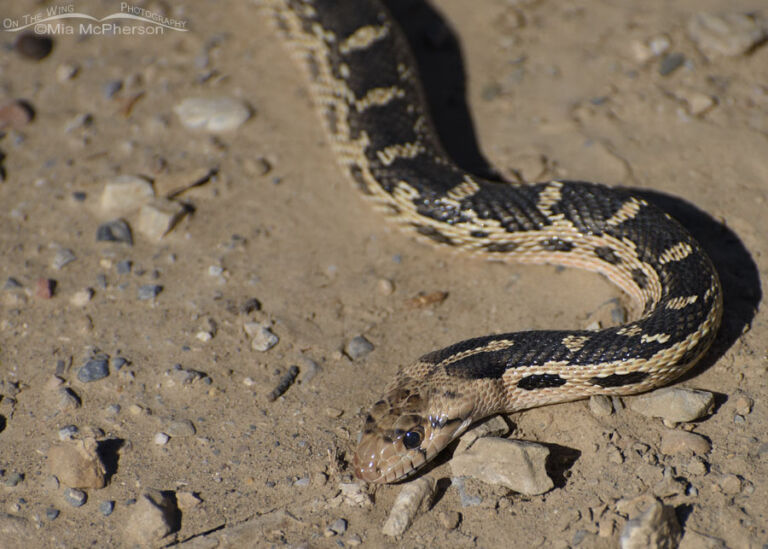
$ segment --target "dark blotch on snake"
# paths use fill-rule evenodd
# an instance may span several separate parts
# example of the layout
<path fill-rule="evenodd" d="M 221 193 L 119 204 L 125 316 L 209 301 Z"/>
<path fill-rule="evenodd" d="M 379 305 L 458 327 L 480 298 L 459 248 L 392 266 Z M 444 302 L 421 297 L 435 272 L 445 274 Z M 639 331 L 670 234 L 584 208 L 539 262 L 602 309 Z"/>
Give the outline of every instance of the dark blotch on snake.
<path fill-rule="evenodd" d="M 647 378 L 649 374 L 646 372 L 633 372 L 626 374 L 613 374 L 603 377 L 594 377 L 589 380 L 589 382 L 602 387 L 616 387 L 633 384 L 641 382 Z"/>
<path fill-rule="evenodd" d="M 540 246 L 544 249 L 550 251 L 568 252 L 572 250 L 574 246 L 573 243 L 562 240 L 558 238 L 551 238 L 540 241 Z"/>
<path fill-rule="evenodd" d="M 517 248 L 519 246 L 513 242 L 500 242 L 498 243 L 492 243 L 488 244 L 484 247 L 486 251 L 499 253 L 510 252 Z"/>
<path fill-rule="evenodd" d="M 633 269 L 631 273 L 633 281 L 637 284 L 640 289 L 644 289 L 647 285 L 647 277 L 643 271 L 639 269 Z"/>
<path fill-rule="evenodd" d="M 555 374 L 534 374 L 532 375 L 523 377 L 517 384 L 518 388 L 525 390 L 533 390 L 538 389 L 559 387 L 565 384 L 567 380 Z"/>
<path fill-rule="evenodd" d="M 438 243 L 443 244 L 450 245 L 454 245 L 454 243 L 450 238 L 439 231 L 433 227 L 421 225 L 414 224 L 414 228 L 422 235 L 427 237 Z"/>
<path fill-rule="evenodd" d="M 489 234 L 489 233 L 485 231 L 475 230 L 470 233 L 470 237 L 471 236 L 475 238 L 485 238 L 490 235 Z"/>
<path fill-rule="evenodd" d="M 369 188 L 367 183 L 364 178 L 362 169 L 358 164 L 354 164 L 349 167 L 349 171 L 350 175 L 354 180 L 358 187 L 364 194 L 368 195 L 372 194 Z"/>
<path fill-rule="evenodd" d="M 611 264 L 617 264 L 621 262 L 621 259 L 615 252 L 612 248 L 605 246 L 607 247 L 598 247 L 594 249 L 595 255 L 604 261 Z"/>

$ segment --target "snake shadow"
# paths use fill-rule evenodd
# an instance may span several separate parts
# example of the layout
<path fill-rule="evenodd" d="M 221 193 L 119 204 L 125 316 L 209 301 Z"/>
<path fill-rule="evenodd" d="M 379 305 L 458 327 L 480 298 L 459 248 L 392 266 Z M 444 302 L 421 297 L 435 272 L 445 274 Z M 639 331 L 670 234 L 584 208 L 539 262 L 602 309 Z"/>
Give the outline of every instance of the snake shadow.
<path fill-rule="evenodd" d="M 494 180 L 502 179 L 480 151 L 475 131 L 466 101 L 466 80 L 460 44 L 456 34 L 446 20 L 427 2 L 410 0 L 388 0 L 386 4 L 392 15 L 404 31 L 415 57 L 434 124 L 447 154 L 462 168 L 479 176 Z M 646 189 L 627 188 L 625 189 L 655 205 L 676 219 L 700 242 L 711 258 L 720 276 L 724 295 L 724 309 L 723 322 L 717 337 L 707 355 L 681 379 L 686 380 L 696 376 L 714 364 L 750 327 L 762 297 L 759 272 L 752 257 L 740 239 L 730 228 L 681 198 Z"/>

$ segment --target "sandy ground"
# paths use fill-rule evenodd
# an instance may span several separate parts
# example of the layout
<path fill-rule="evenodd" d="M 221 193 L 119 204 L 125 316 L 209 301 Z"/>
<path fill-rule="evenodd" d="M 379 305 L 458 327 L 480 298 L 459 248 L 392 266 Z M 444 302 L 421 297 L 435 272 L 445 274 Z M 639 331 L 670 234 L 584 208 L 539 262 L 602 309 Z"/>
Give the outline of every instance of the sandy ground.
<path fill-rule="evenodd" d="M 258 5 L 232 2 L 148 3 L 143 6 L 185 20 L 191 32 L 150 36 L 54 36 L 53 52 L 40 62 L 26 60 L 11 48 L 15 35 L 0 33 L 0 99 L 24 99 L 34 108 L 35 118 L 2 137 L 4 181 L 0 182 L 0 283 L 13 276 L 23 287 L 0 292 L 0 512 L 24 518 L 29 547 L 129 546 L 124 527 L 135 499 L 147 488 L 197 494 L 202 503 L 183 506 L 178 530 L 166 543 L 269 515 L 257 544 L 331 546 L 392 544 L 380 531 L 400 486 L 378 488 L 371 507 L 352 507 L 335 500 L 360 426 L 360 414 L 400 365 L 426 352 L 468 337 L 503 331 L 587 326 L 603 304 L 621 294 L 598 276 L 548 267 L 485 264 L 416 242 L 384 223 L 340 175 L 309 100 L 306 83 L 290 62 Z M 662 454 L 658 446 L 666 426 L 625 409 L 605 418 L 594 417 L 584 401 L 514 414 L 515 437 L 547 443 L 559 464 L 555 488 L 544 496 L 526 497 L 469 480 L 466 488 L 481 504 L 463 508 L 446 460 L 431 471 L 442 487 L 431 509 L 420 514 L 401 541 L 407 547 L 615 547 L 626 520 L 619 501 L 652 492 L 674 507 L 683 528 L 721 539 L 730 547 L 762 547 L 768 540 L 768 322 L 758 311 L 768 268 L 768 46 L 741 55 L 705 57 L 690 39 L 685 26 L 694 12 L 724 10 L 720 0 L 525 2 L 441 0 L 411 9 L 401 1 L 398 8 L 422 61 L 435 116 L 451 155 L 471 170 L 544 179 L 555 177 L 598 181 L 637 188 L 686 223 L 713 256 L 726 290 L 724 327 L 711 355 L 682 384 L 716 393 L 716 411 L 692 427 L 712 442 L 712 452 L 699 457 Z M 191 211 L 159 242 L 134 230 L 134 245 L 96 241 L 97 226 L 115 217 L 99 208 L 104 184 L 116 175 L 144 175 L 166 188 L 189 183 L 211 168 L 218 176 L 178 197 Z M 45 457 L 68 424 L 102 442 L 109 478 L 105 488 L 88 490 L 85 506 L 73 507 L 51 479 Z M 255 114 L 236 131 L 217 135 L 183 128 L 172 108 L 186 97 L 230 96 L 247 102 Z M 97 351 L 130 361 L 100 381 L 82 383 L 76 372 Z M 663 37 L 685 63 L 663 76 L 659 56 L 644 60 L 641 45 Z M 253 351 L 242 326 L 249 321 L 268 323 L 280 342 L 267 352 Z M 265 398 L 292 364 L 300 366 L 299 380 L 273 403 Z M 350 339 L 363 334 L 376 348 L 354 362 L 340 351 Z M 28 1 L 4 7 L 0 19 L 33 13 L 50 4 Z M 114 12 L 117 3 L 77 2 L 75 10 L 98 17 Z M 449 292 L 444 302 L 414 309 L 407 303 L 419 293 Z M 54 374 L 82 400 L 79 408 L 61 402 Z M 35 294 L 37 279 L 55 279 L 55 294 L 48 300 Z M 744 13 L 759 9 L 761 1 L 728 1 L 730 12 Z M 149 283 L 164 287 L 154 300 L 138 300 L 138 288 Z M 344 534 L 325 538 L 325 528 L 340 517 L 349 523 Z M 58 270 L 51 263 L 63 247 L 77 259 Z M 680 488 L 657 494 L 666 467 Z M 206 375 L 185 384 L 174 364 Z M 92 300 L 72 303 L 73 294 L 91 287 Z M 462 518 L 454 529 L 440 519 L 456 511 Z M 119 79 L 123 88 L 110 98 L 103 87 Z M 195 432 L 175 430 L 178 420 L 191 420 Z M 261 310 L 241 311 L 251 297 L 261 302 Z M 754 403 L 747 412 L 734 404 L 743 395 Z M 114 500 L 114 513 L 104 517 L 99 506 Z M 119 274 L 117 264 L 130 259 L 133 271 Z M 172 434 L 166 445 L 154 443 L 158 432 Z M 697 458 L 707 471 L 689 472 Z M 135 227 L 136 213 L 123 215 Z"/>

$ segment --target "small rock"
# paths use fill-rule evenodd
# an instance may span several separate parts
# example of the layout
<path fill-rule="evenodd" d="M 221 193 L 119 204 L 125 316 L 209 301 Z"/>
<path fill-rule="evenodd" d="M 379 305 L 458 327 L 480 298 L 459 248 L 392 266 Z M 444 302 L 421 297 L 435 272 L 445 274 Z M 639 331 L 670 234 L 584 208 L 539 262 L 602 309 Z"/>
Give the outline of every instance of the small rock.
<path fill-rule="evenodd" d="M 737 413 L 745 416 L 751 413 L 754 402 L 750 397 L 742 393 L 737 395 L 734 401 L 734 405 Z"/>
<path fill-rule="evenodd" d="M 263 352 L 267 351 L 279 343 L 279 337 L 273 333 L 267 325 L 256 322 L 246 322 L 244 325 L 244 329 L 247 334 L 252 337 L 251 346 L 253 350 Z"/>
<path fill-rule="evenodd" d="M 603 395 L 592 395 L 589 400 L 589 409 L 595 417 L 605 417 L 610 416 L 613 412 L 613 405 L 610 397 Z"/>
<path fill-rule="evenodd" d="M 364 485 L 358 482 L 343 482 L 338 484 L 342 500 L 348 505 L 362 507 L 368 507 L 372 505 L 372 499 L 369 493 L 365 489 Z"/>
<path fill-rule="evenodd" d="M 338 535 L 342 535 L 346 532 L 347 528 L 347 522 L 344 518 L 340 518 L 336 520 L 325 529 L 324 535 L 327 537 Z"/>
<path fill-rule="evenodd" d="M 627 403 L 630 409 L 648 417 L 658 417 L 673 422 L 690 422 L 712 412 L 714 405 L 714 395 L 709 392 L 676 387 L 667 387 L 627 399 Z"/>
<path fill-rule="evenodd" d="M 4 482 L 5 486 L 10 487 L 15 487 L 21 483 L 25 478 L 23 473 L 15 472 L 10 473 Z"/>
<path fill-rule="evenodd" d="M 354 534 L 347 539 L 347 544 L 354 547 L 361 545 L 363 541 L 361 537 L 357 534 Z"/>
<path fill-rule="evenodd" d="M 157 445 L 161 446 L 166 444 L 170 440 L 170 436 L 165 433 L 159 432 L 154 435 L 153 442 Z"/>
<path fill-rule="evenodd" d="M 101 224 L 97 229 L 96 241 L 115 242 L 125 243 L 129 245 L 133 245 L 132 232 L 130 226 L 124 219 L 118 219 Z"/>
<path fill-rule="evenodd" d="M 240 307 L 240 313 L 246 315 L 256 311 L 260 311 L 262 307 L 261 303 L 258 299 L 254 298 L 248 298 Z"/>
<path fill-rule="evenodd" d="M 682 53 L 674 53 L 665 54 L 660 61 L 658 71 L 660 75 L 667 76 L 676 70 L 685 63 L 685 57 Z"/>
<path fill-rule="evenodd" d="M 695 433 L 679 430 L 667 430 L 662 435 L 661 448 L 661 452 L 667 455 L 672 455 L 680 453 L 707 454 L 711 449 L 711 445 L 707 439 L 702 436 Z"/>
<path fill-rule="evenodd" d="M 404 485 L 394 503 L 387 519 L 382 528 L 382 533 L 387 536 L 393 537 L 397 537 L 403 534 L 411 524 L 422 503 L 426 499 L 430 499 L 435 490 L 435 480 L 428 477 L 421 477 Z"/>
<path fill-rule="evenodd" d="M 111 515 L 114 509 L 115 502 L 110 500 L 100 502 L 99 506 L 99 510 L 103 516 L 107 516 Z"/>
<path fill-rule="evenodd" d="M 56 270 L 61 270 L 65 266 L 77 259 L 76 256 L 72 250 L 66 248 L 62 248 L 57 251 L 51 264 L 51 267 Z"/>
<path fill-rule="evenodd" d="M 144 177 L 124 174 L 115 177 L 106 183 L 102 192 L 100 205 L 102 209 L 110 213 L 125 214 L 136 210 L 154 198 L 155 194 L 152 183 Z"/>
<path fill-rule="evenodd" d="M 96 381 L 104 378 L 109 375 L 108 357 L 104 356 L 100 356 L 89 359 L 78 371 L 77 376 L 79 381 L 86 383 Z"/>
<path fill-rule="evenodd" d="M 733 57 L 745 54 L 765 39 L 768 34 L 768 25 L 763 21 L 750 15 L 738 13 L 715 14 L 702 12 L 692 15 L 687 28 L 690 37 L 698 46 L 704 54 L 710 57 L 720 55 Z"/>
<path fill-rule="evenodd" d="M 452 530 L 458 527 L 461 520 L 461 514 L 455 511 L 451 511 L 447 512 L 443 511 L 438 514 L 438 520 L 443 527 L 447 530 Z"/>
<path fill-rule="evenodd" d="M 674 549 L 680 540 L 681 532 L 673 507 L 665 505 L 655 498 L 650 506 L 645 509 L 641 514 L 626 523 L 619 540 L 621 549 Z"/>
<path fill-rule="evenodd" d="M 76 64 L 72 63 L 65 63 L 57 67 L 56 72 L 56 77 L 59 82 L 63 83 L 76 77 L 80 71 L 80 67 Z"/>
<path fill-rule="evenodd" d="M 94 291 L 90 288 L 85 288 L 87 289 L 80 290 L 74 293 L 70 298 L 70 303 L 74 306 L 79 307 L 83 307 L 90 302 L 94 295 Z"/>
<path fill-rule="evenodd" d="M 4 290 L 13 290 L 22 288 L 23 286 L 16 278 L 12 277 L 8 277 L 3 287 Z"/>
<path fill-rule="evenodd" d="M 162 198 L 157 198 L 150 203 L 142 206 L 139 213 L 139 218 L 137 222 L 137 227 L 140 232 L 152 239 L 159 240 L 169 232 L 183 216 L 186 212 L 185 207 L 178 202 Z"/>
<path fill-rule="evenodd" d="M 34 112 L 31 106 L 27 103 L 23 101 L 13 101 L 0 107 L 0 130 L 11 128 L 16 129 L 20 128 L 30 123 L 34 116 Z"/>
<path fill-rule="evenodd" d="M 54 475 L 64 484 L 72 488 L 96 489 L 103 488 L 105 484 L 106 472 L 97 451 L 98 445 L 94 439 L 88 437 L 87 439 L 69 442 L 51 447 L 47 456 L 49 471 Z"/>
<path fill-rule="evenodd" d="M 240 101 L 229 97 L 216 97 L 214 98 L 191 98 L 185 99 L 174 107 L 174 111 L 184 126 L 190 129 L 201 129 L 212 133 L 231 131 L 241 126 L 251 115 L 251 110 Z"/>
<path fill-rule="evenodd" d="M 102 87 L 102 94 L 106 99 L 110 99 L 114 97 L 123 87 L 123 82 L 120 80 L 112 80 L 105 83 Z"/>
<path fill-rule="evenodd" d="M 71 505 L 75 507 L 80 507 L 86 503 L 87 499 L 87 495 L 84 491 L 77 489 L 73 488 L 69 488 L 65 490 L 64 495 L 65 500 Z"/>
<path fill-rule="evenodd" d="M 24 32 L 19 35 L 14 44 L 14 49 L 22 56 L 32 60 L 38 61 L 43 59 L 49 55 L 53 47 L 53 41 L 51 37 L 41 35 L 31 32 Z"/>
<path fill-rule="evenodd" d="M 474 443 L 471 449 L 453 458 L 450 463 L 453 476 L 462 476 L 475 478 L 488 484 L 501 485 L 526 495 L 537 495 L 545 493 L 553 488 L 554 484 L 546 472 L 545 464 L 550 451 L 544 446 L 526 441 L 518 441 L 496 438 L 481 438 Z"/>
<path fill-rule="evenodd" d="M 59 393 L 58 409 L 63 412 L 70 412 L 81 407 L 81 400 L 76 393 L 69 388 L 60 388 L 58 393 Z"/>
<path fill-rule="evenodd" d="M 178 511 L 171 498 L 156 490 L 149 490 L 140 496 L 135 504 L 131 507 L 130 515 L 126 521 L 124 532 L 127 539 L 141 546 L 157 546 L 160 541 L 171 533 L 178 527 L 176 515 Z"/>
<path fill-rule="evenodd" d="M 46 510 L 45 514 L 47 519 L 52 521 L 59 517 L 60 512 L 57 508 L 50 507 Z"/>
<path fill-rule="evenodd" d="M 345 354 L 353 360 L 356 360 L 364 357 L 374 350 L 374 346 L 368 339 L 361 335 L 353 338 L 347 343 L 344 349 Z"/>
<path fill-rule="evenodd" d="M 40 278 L 36 280 L 35 287 L 35 296 L 42 299 L 48 299 L 52 298 L 55 292 L 56 284 L 56 280 L 44 278 Z"/>
<path fill-rule="evenodd" d="M 155 298 L 163 291 L 163 286 L 161 285 L 146 284 L 139 287 L 137 296 L 139 300 L 150 300 Z"/>
<path fill-rule="evenodd" d="M 717 104 L 716 100 L 711 96 L 696 90 L 686 89 L 680 89 L 675 92 L 675 96 L 685 102 L 688 113 L 693 116 L 700 116 L 712 110 Z"/>
<path fill-rule="evenodd" d="M 393 282 L 384 278 L 382 278 L 377 281 L 377 290 L 381 295 L 388 296 L 393 294 L 395 289 Z"/>
<path fill-rule="evenodd" d="M 708 471 L 707 463 L 701 457 L 697 456 L 693 456 L 687 465 L 686 469 L 689 474 L 700 476 L 701 475 L 705 475 Z"/>
<path fill-rule="evenodd" d="M 126 358 L 119 356 L 110 359 L 110 363 L 113 370 L 117 372 L 124 366 L 129 362 Z"/>
<path fill-rule="evenodd" d="M 192 509 L 198 506 L 203 501 L 200 497 L 194 493 L 189 491 L 179 491 L 176 495 L 178 506 L 181 511 L 187 511 Z"/>
<path fill-rule="evenodd" d="M 116 269 L 118 274 L 128 274 L 131 272 L 133 264 L 131 260 L 120 260 L 116 265 Z"/>
<path fill-rule="evenodd" d="M 172 437 L 183 437 L 194 436 L 196 433 L 196 429 L 192 421 L 185 419 L 180 420 L 171 420 L 166 426 L 166 430 Z"/>

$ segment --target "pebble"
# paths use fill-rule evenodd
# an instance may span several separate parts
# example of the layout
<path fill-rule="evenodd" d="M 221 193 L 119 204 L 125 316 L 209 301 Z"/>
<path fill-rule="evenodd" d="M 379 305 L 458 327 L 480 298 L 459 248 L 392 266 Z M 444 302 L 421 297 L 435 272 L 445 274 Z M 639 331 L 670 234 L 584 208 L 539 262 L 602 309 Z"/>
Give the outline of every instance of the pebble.
<path fill-rule="evenodd" d="M 24 32 L 19 35 L 14 44 L 14 49 L 22 56 L 32 60 L 38 61 L 43 59 L 49 55 L 53 48 L 53 40 L 49 36 L 45 36 L 30 32 Z"/>
<path fill-rule="evenodd" d="M 55 292 L 56 286 L 56 281 L 52 279 L 42 278 L 38 278 L 35 283 L 35 296 L 42 299 L 48 299 L 52 298 Z"/>
<path fill-rule="evenodd" d="M 461 520 L 461 513 L 454 511 L 449 511 L 447 512 L 443 511 L 438 514 L 438 520 L 443 527 L 447 530 L 452 530 L 458 527 Z"/>
<path fill-rule="evenodd" d="M 741 415 L 747 415 L 751 413 L 754 402 L 750 397 L 742 393 L 736 396 L 734 403 L 735 407 L 737 413 Z"/>
<path fill-rule="evenodd" d="M 364 357 L 374 350 L 374 346 L 368 339 L 361 335 L 359 335 L 351 339 L 345 346 L 344 351 L 346 355 L 353 360 L 357 360 Z"/>
<path fill-rule="evenodd" d="M 714 108 L 718 104 L 714 97 L 696 90 L 684 89 L 675 90 L 675 96 L 685 102 L 687 112 L 693 116 L 700 116 L 705 114 Z"/>
<path fill-rule="evenodd" d="M 51 267 L 56 270 L 61 270 L 65 266 L 73 262 L 77 259 L 75 254 L 71 249 L 61 248 L 56 253 L 51 264 Z"/>
<path fill-rule="evenodd" d="M 707 439 L 700 435 L 695 433 L 675 429 L 673 430 L 667 430 L 663 433 L 660 447 L 662 454 L 671 455 L 682 453 L 705 454 L 710 452 L 711 448 L 711 444 Z"/>
<path fill-rule="evenodd" d="M 163 289 L 162 285 L 145 284 L 139 287 L 137 295 L 139 300 L 150 300 L 155 298 L 161 293 Z"/>
<path fill-rule="evenodd" d="M 377 290 L 381 295 L 388 296 L 393 294 L 395 289 L 393 281 L 383 278 L 382 278 L 377 281 Z"/>
<path fill-rule="evenodd" d="M 421 477 L 404 485 L 397 497 L 393 505 L 389 515 L 382 528 L 382 533 L 387 536 L 393 537 L 397 537 L 403 534 L 411 524 L 423 502 L 431 498 L 434 492 L 435 486 L 435 481 L 428 477 Z"/>
<path fill-rule="evenodd" d="M 100 205 L 102 209 L 108 212 L 122 214 L 134 211 L 154 198 L 155 194 L 153 186 L 150 181 L 143 177 L 135 175 L 124 174 L 114 177 L 106 182 L 103 189 L 100 200 Z"/>
<path fill-rule="evenodd" d="M 99 510 L 103 516 L 107 516 L 111 515 L 114 509 L 115 502 L 111 500 L 100 502 L 99 506 Z"/>
<path fill-rule="evenodd" d="M 362 544 L 363 542 L 362 538 L 357 534 L 354 534 L 347 539 L 347 544 L 351 546 L 358 546 Z"/>
<path fill-rule="evenodd" d="M 59 398 L 57 405 L 59 410 L 63 412 L 69 412 L 78 409 L 82 404 L 81 400 L 77 394 L 69 388 L 60 388 L 58 392 Z"/>
<path fill-rule="evenodd" d="M 591 413 L 596 417 L 605 417 L 610 416 L 613 412 L 613 407 L 611 398 L 604 395 L 592 395 L 588 402 Z"/>
<path fill-rule="evenodd" d="M 681 538 L 681 531 L 673 507 L 665 505 L 655 498 L 651 504 L 636 517 L 626 523 L 619 540 L 621 549 L 664 549 L 676 547 Z"/>
<path fill-rule="evenodd" d="M 58 430 L 58 434 L 59 440 L 63 441 L 67 441 L 72 440 L 79 431 L 78 427 L 74 425 L 68 425 L 63 427 Z"/>
<path fill-rule="evenodd" d="M 159 432 L 154 435 L 153 442 L 157 445 L 161 446 L 167 444 L 170 439 L 170 436 L 165 433 Z"/>
<path fill-rule="evenodd" d="M 342 518 L 338 518 L 332 523 L 328 526 L 326 528 L 324 532 L 325 537 L 331 537 L 337 535 L 342 535 L 346 532 L 348 524 L 346 519 Z"/>
<path fill-rule="evenodd" d="M 537 495 L 545 493 L 555 486 L 547 474 L 545 465 L 549 454 L 549 449 L 541 445 L 524 441 L 516 441 L 498 438 L 481 438 L 475 442 L 471 448 L 463 453 L 453 457 L 450 463 L 453 476 L 471 477 L 491 485 L 501 485 L 525 495 Z"/>
<path fill-rule="evenodd" d="M 251 115 L 251 109 L 242 102 L 236 99 L 228 97 L 216 97 L 212 98 L 189 98 L 185 99 L 175 106 L 174 110 L 183 125 L 189 129 L 199 129 L 213 133 L 230 131 L 239 128 Z"/>
<path fill-rule="evenodd" d="M 4 482 L 5 486 L 10 487 L 14 487 L 21 483 L 25 478 L 23 473 L 18 472 L 14 472 L 9 474 L 7 479 Z"/>
<path fill-rule="evenodd" d="M 272 348 L 279 342 L 279 338 L 270 329 L 268 325 L 256 322 L 246 322 L 244 325 L 244 329 L 247 335 L 252 336 L 251 348 L 256 351 L 264 352 Z"/>
<path fill-rule="evenodd" d="M 77 489 L 73 488 L 69 488 L 65 490 L 64 495 L 65 500 L 71 505 L 75 507 L 80 507 L 86 503 L 87 499 L 87 495 L 84 491 Z"/>
<path fill-rule="evenodd" d="M 105 356 L 100 356 L 89 359 L 78 371 L 77 376 L 79 381 L 86 383 L 96 381 L 104 378 L 109 375 L 109 359 Z"/>
<path fill-rule="evenodd" d="M 182 512 L 187 511 L 198 506 L 203 501 L 200 497 L 194 493 L 190 491 L 181 491 L 176 494 L 176 498 L 179 508 Z"/>
<path fill-rule="evenodd" d="M 131 260 L 120 260 L 116 265 L 116 269 L 118 274 L 128 274 L 131 272 L 133 264 Z"/>
<path fill-rule="evenodd" d="M 101 224 L 97 229 L 96 241 L 115 242 L 121 242 L 129 245 L 133 244 L 132 232 L 129 224 L 124 219 L 117 219 Z"/>
<path fill-rule="evenodd" d="M 106 471 L 97 451 L 98 445 L 93 437 L 82 440 L 73 441 L 53 446 L 48 450 L 47 461 L 50 473 L 56 476 L 62 484 L 72 488 L 93 488 L 97 489 L 105 487 Z"/>
<path fill-rule="evenodd" d="M 120 80 L 111 80 L 102 85 L 102 94 L 106 99 L 110 99 L 115 96 L 118 92 L 122 90 L 123 86 L 123 82 Z"/>
<path fill-rule="evenodd" d="M 689 474 L 698 476 L 705 475 L 708 471 L 707 463 L 701 457 L 697 456 L 693 456 L 687 464 L 686 469 Z"/>
<path fill-rule="evenodd" d="M 94 290 L 90 288 L 85 288 L 87 289 L 80 290 L 74 293 L 70 298 L 70 304 L 77 307 L 83 307 L 89 303 L 92 299 L 94 295 Z"/>
<path fill-rule="evenodd" d="M 140 210 L 137 224 L 137 228 L 141 233 L 150 238 L 155 240 L 159 240 L 169 232 L 178 222 L 186 212 L 185 208 L 181 203 L 171 200 L 163 198 L 156 198 L 150 203 L 143 205 Z"/>
<path fill-rule="evenodd" d="M 5 282 L 3 288 L 5 290 L 13 290 L 22 288 L 23 286 L 16 278 L 12 277 L 8 277 Z"/>
<path fill-rule="evenodd" d="M 11 128 L 18 129 L 30 123 L 34 117 L 34 111 L 30 105 L 26 102 L 17 100 L 6 104 L 0 107 L 0 130 Z"/>
<path fill-rule="evenodd" d="M 273 402 L 287 391 L 294 382 L 298 376 L 299 370 L 297 366 L 294 365 L 289 368 L 287 372 L 280 377 L 274 389 L 267 395 L 267 399 L 269 402 Z"/>
<path fill-rule="evenodd" d="M 700 12 L 693 15 L 688 22 L 687 29 L 690 38 L 694 41 L 704 54 L 710 57 L 720 55 L 733 57 L 746 54 L 768 36 L 768 25 L 763 21 L 749 15 L 735 12 L 720 14 Z"/>
<path fill-rule="evenodd" d="M 249 298 L 241 305 L 239 310 L 241 314 L 245 314 L 246 315 L 256 311 L 260 311 L 262 309 L 262 305 L 260 301 L 256 298 Z"/>
<path fill-rule="evenodd" d="M 671 422 L 690 422 L 700 418 L 705 415 L 711 413 L 714 407 L 714 395 L 709 392 L 677 387 L 667 387 L 626 399 L 630 409 L 648 417 L 658 417 Z"/>
<path fill-rule="evenodd" d="M 673 52 L 664 55 L 660 61 L 658 71 L 660 75 L 667 76 L 675 71 L 685 63 L 685 56 L 680 53 Z"/>
<path fill-rule="evenodd" d="M 358 482 L 341 482 L 338 486 L 343 501 L 348 505 L 362 507 L 368 507 L 372 505 L 372 499 L 370 494 L 366 490 L 364 485 Z"/>
<path fill-rule="evenodd" d="M 125 522 L 124 532 L 126 539 L 140 546 L 154 547 L 158 545 L 160 541 L 171 533 L 177 527 L 175 515 L 179 512 L 171 498 L 157 490 L 149 490 L 140 496 L 130 510 L 130 515 Z"/>
<path fill-rule="evenodd" d="M 117 372 L 124 366 L 128 363 L 127 359 L 121 356 L 117 356 L 110 359 L 110 364 L 113 370 Z"/>
<path fill-rule="evenodd" d="M 60 512 L 57 508 L 49 507 L 45 512 L 47 519 L 52 521 L 59 517 Z"/>
<path fill-rule="evenodd" d="M 165 429 L 172 437 L 183 437 L 194 436 L 197 431 L 192 421 L 187 419 L 183 419 L 179 420 L 172 420 L 166 424 Z"/>
<path fill-rule="evenodd" d="M 63 83 L 74 78 L 78 75 L 80 71 L 80 67 L 76 64 L 72 63 L 65 63 L 57 67 L 56 72 L 56 77 L 59 82 Z"/>

